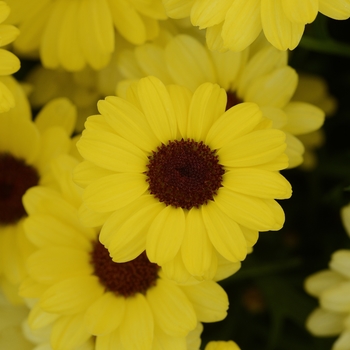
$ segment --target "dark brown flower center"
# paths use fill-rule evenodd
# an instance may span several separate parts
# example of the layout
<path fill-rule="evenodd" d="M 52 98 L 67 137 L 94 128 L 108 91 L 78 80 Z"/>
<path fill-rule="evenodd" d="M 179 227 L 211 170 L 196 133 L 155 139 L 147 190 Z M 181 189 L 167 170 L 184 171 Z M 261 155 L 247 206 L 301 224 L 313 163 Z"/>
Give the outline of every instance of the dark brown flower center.
<path fill-rule="evenodd" d="M 236 105 L 243 102 L 242 100 L 238 98 L 236 92 L 228 91 L 227 92 L 227 99 L 226 110 L 227 110 Z"/>
<path fill-rule="evenodd" d="M 25 161 L 14 157 L 8 153 L 0 153 L 0 225 L 14 224 L 23 217 L 26 213 L 22 203 L 22 197 L 28 188 L 38 185 L 39 180 L 39 176 L 36 170 L 32 166 L 25 164 Z"/>
<path fill-rule="evenodd" d="M 129 297 L 134 295 L 137 293 L 145 293 L 150 287 L 155 286 L 158 275 L 159 265 L 150 262 L 144 252 L 135 259 L 131 261 L 123 263 L 117 263 L 112 260 L 107 249 L 97 240 L 95 241 L 91 255 L 91 262 L 94 268 L 94 273 L 99 279 L 101 283 L 105 286 L 106 290 L 113 292 L 118 295 Z"/>
<path fill-rule="evenodd" d="M 166 145 L 162 144 L 149 158 L 148 169 L 146 173 L 150 193 L 154 195 L 159 201 L 177 208 L 178 207 L 189 210 L 193 207 L 198 207 L 205 204 L 217 194 L 217 190 L 222 186 L 222 177 L 225 172 L 224 168 L 219 162 L 216 152 L 212 150 L 202 142 L 198 142 L 191 140 L 182 140 L 180 141 L 171 141 Z"/>

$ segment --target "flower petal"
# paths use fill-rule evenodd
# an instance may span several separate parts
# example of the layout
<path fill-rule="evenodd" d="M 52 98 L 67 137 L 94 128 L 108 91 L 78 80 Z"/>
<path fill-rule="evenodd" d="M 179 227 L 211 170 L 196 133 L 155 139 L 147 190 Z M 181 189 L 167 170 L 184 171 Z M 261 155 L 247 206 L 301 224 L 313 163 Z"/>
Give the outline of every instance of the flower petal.
<path fill-rule="evenodd" d="M 147 255 L 150 261 L 161 265 L 173 259 L 179 250 L 182 243 L 185 232 L 185 215 L 182 208 L 175 208 L 171 206 L 164 207 L 153 221 L 148 231 L 146 245 Z"/>
<path fill-rule="evenodd" d="M 196 327 L 197 322 L 195 312 L 191 303 L 179 286 L 170 281 L 159 279 L 156 286 L 147 291 L 146 298 L 152 310 L 154 317 L 155 323 L 166 333 L 173 336 L 186 336 L 188 332 Z"/>
<path fill-rule="evenodd" d="M 228 260 L 235 262 L 240 261 L 245 259 L 247 252 L 247 245 L 244 236 L 237 223 L 221 211 L 215 202 L 210 201 L 207 205 L 203 205 L 201 208 L 203 219 L 211 242 L 219 253 Z M 221 192 L 217 195 L 220 196 Z"/>
<path fill-rule="evenodd" d="M 222 320 L 226 317 L 229 304 L 228 297 L 226 293 L 223 288 L 216 283 L 212 281 L 203 281 L 198 284 L 186 286 L 181 287 L 191 302 L 195 310 L 197 317 L 200 322 L 214 322 Z"/>
<path fill-rule="evenodd" d="M 142 195 L 147 190 L 148 186 L 145 175 L 134 173 L 122 173 L 120 174 L 114 174 L 101 178 L 87 186 L 83 197 L 87 206 L 98 212 L 107 212 L 116 210 L 130 203 Z"/>
<path fill-rule="evenodd" d="M 208 145 L 213 149 L 218 149 L 227 144 L 227 143 L 252 131 L 262 119 L 262 115 L 261 111 L 255 103 L 241 103 L 229 109 L 216 120 L 209 130 L 206 137 L 205 142 Z"/>
<path fill-rule="evenodd" d="M 219 149 L 217 153 L 218 154 L 220 163 L 225 166 L 232 167 L 249 167 L 266 163 L 276 158 L 283 153 L 286 147 L 285 140 L 285 133 L 279 130 L 257 130 L 236 139 Z"/>
<path fill-rule="evenodd" d="M 198 208 L 193 208 L 186 214 L 186 232 L 181 247 L 182 260 L 188 271 L 194 276 L 203 276 L 205 272 L 209 270 L 212 264 L 213 256 L 215 253 L 202 218 L 201 212 Z"/>
<path fill-rule="evenodd" d="M 234 169 L 225 173 L 223 177 L 223 185 L 233 191 L 261 198 L 272 198 L 283 199 L 291 197 L 291 187 L 289 183 L 282 175 L 277 172 L 272 172 L 254 168 L 240 168 L 238 169 Z"/>
<path fill-rule="evenodd" d="M 299 43 L 304 31 L 305 23 L 299 23 L 291 22 L 285 13 L 282 7 L 282 1 L 268 0 L 261 0 L 261 20 L 264 33 L 269 42 L 278 49 L 283 51 L 288 49 L 293 50 Z"/>
<path fill-rule="evenodd" d="M 161 143 L 167 144 L 169 140 L 174 140 L 177 135 L 177 124 L 173 106 L 173 102 L 172 102 L 164 84 L 158 79 L 154 77 L 148 77 L 141 79 L 137 85 L 138 96 L 144 113 L 151 128 Z"/>
<path fill-rule="evenodd" d="M 204 83 L 197 88 L 193 95 L 190 106 L 188 120 L 187 137 L 196 141 L 200 141 L 204 140 L 209 130 L 213 124 L 225 111 L 227 96 L 225 91 L 216 84 Z"/>
<path fill-rule="evenodd" d="M 105 169 L 117 172 L 131 172 L 141 173 L 145 171 L 148 160 L 146 153 L 129 141 L 113 133 L 106 132 L 101 130 L 92 130 L 86 129 L 83 134 L 82 138 L 77 142 L 77 147 L 81 155 L 87 160 Z"/>
<path fill-rule="evenodd" d="M 92 303 L 86 311 L 84 319 L 84 323 L 89 330 L 93 335 L 104 335 L 110 333 L 118 328 L 124 317 L 125 305 L 125 301 L 124 297 L 117 297 L 114 293 L 108 292 Z"/>
<path fill-rule="evenodd" d="M 146 119 L 142 112 L 131 103 L 123 99 L 109 95 L 105 100 L 98 101 L 98 111 L 104 116 L 106 121 L 114 130 L 118 134 L 140 148 L 148 152 L 152 151 L 159 143 L 148 124 Z"/>
<path fill-rule="evenodd" d="M 126 308 L 125 309 L 124 318 L 120 325 L 120 337 L 122 345 L 126 349 L 140 350 L 151 349 L 151 345 L 153 341 L 154 333 L 154 321 L 151 309 L 145 297 L 138 292 L 134 297 L 125 299 Z"/>

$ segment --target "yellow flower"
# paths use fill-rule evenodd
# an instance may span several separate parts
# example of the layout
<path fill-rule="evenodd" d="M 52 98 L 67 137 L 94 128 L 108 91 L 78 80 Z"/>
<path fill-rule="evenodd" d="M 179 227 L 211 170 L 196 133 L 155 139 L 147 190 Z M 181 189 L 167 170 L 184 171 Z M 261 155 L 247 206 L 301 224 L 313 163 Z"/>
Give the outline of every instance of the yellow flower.
<path fill-rule="evenodd" d="M 217 84 L 204 83 L 193 93 L 181 86 L 173 85 L 167 87 L 154 76 L 142 79 L 130 88 L 127 99 L 109 96 L 98 104 L 100 115 L 88 118 L 84 132 L 77 145 L 79 151 L 86 160 L 76 167 L 75 180 L 85 188 L 83 205 L 90 210 L 81 210 L 84 222 L 91 221 L 91 211 L 103 216 L 100 240 L 109 250 L 115 262 L 122 262 L 132 260 L 145 250 L 150 261 L 164 267 L 184 266 L 193 276 L 203 276 L 209 271 L 215 272 L 218 262 L 217 253 L 229 261 L 236 262 L 245 259 L 248 249 L 257 241 L 258 231 L 279 230 L 284 223 L 284 212 L 274 198 L 288 198 L 291 194 L 290 184 L 277 171 L 288 166 L 285 152 L 285 133 L 271 128 L 271 122 L 265 119 L 255 103 L 242 103 L 226 111 L 226 93 Z"/>
<path fill-rule="evenodd" d="M 0 1 L 0 47 L 4 46 L 14 41 L 19 34 L 19 30 L 14 26 L 2 23 L 9 16 L 10 10 L 9 6 L 3 1 Z M 0 49 L 0 76 L 2 77 L 10 75 L 14 73 L 19 70 L 20 66 L 20 61 L 14 54 L 10 52 L 5 49 Z M 13 95 L 7 86 L 5 81 L 1 79 L 0 84 L 0 113 L 8 111 L 10 108 L 14 107 L 15 100 Z"/>
<path fill-rule="evenodd" d="M 222 0 L 214 2 L 210 0 L 194 0 L 185 2 L 181 0 L 162 0 L 169 18 L 184 18 L 190 16 L 192 24 L 202 29 L 207 28 L 206 38 L 210 49 L 241 51 L 248 47 L 257 37 L 262 30 L 269 42 L 279 50 L 294 49 L 298 44 L 303 34 L 305 25 L 314 21 L 318 12 L 333 19 L 343 20 L 350 17 L 350 0 L 344 0 L 259 0 Z"/>
<path fill-rule="evenodd" d="M 22 203 L 22 197 L 28 188 L 38 185 L 53 186 L 53 181 L 49 166 L 51 160 L 59 154 L 69 152 L 71 145 L 69 135 L 72 131 L 75 121 L 75 108 L 67 99 L 58 99 L 45 106 L 38 115 L 35 122 L 31 122 L 31 111 L 21 104 L 17 105 L 7 113 L 0 114 L 0 275 L 0 283 L 6 295 L 14 302 L 19 302 L 15 289 L 25 274 L 24 261 L 25 257 L 31 252 L 32 246 L 26 238 L 23 229 L 23 219 L 27 216 Z"/>
<path fill-rule="evenodd" d="M 189 332 L 194 331 L 193 337 L 198 338 L 201 328 L 198 322 L 213 322 L 221 320 L 225 317 L 229 299 L 223 289 L 213 281 L 198 282 L 193 280 L 191 284 L 179 285 L 164 277 L 162 270 L 158 265 L 150 262 L 144 252 L 131 261 L 124 263 L 113 263 L 108 251 L 98 240 L 99 229 L 84 227 L 79 220 L 78 209 L 80 205 L 81 189 L 72 182 L 71 172 L 77 161 L 67 156 L 61 156 L 51 164 L 60 189 L 57 191 L 39 186 L 28 190 L 24 197 L 24 204 L 29 214 L 25 221 L 24 225 L 28 238 L 37 248 L 27 261 L 28 277 L 21 286 L 20 293 L 24 297 L 37 300 L 30 313 L 28 320 L 30 328 L 38 329 L 51 325 L 51 347 L 56 350 L 70 350 L 95 340 L 97 349 L 105 350 L 122 349 L 178 349 L 185 348 Z"/>
<path fill-rule="evenodd" d="M 148 75 L 154 75 L 167 84 L 177 84 L 185 86 L 193 91 L 201 84 L 205 82 L 217 83 L 226 90 L 228 98 L 227 109 L 240 102 L 256 102 L 262 110 L 264 116 L 272 120 L 275 127 L 286 132 L 287 153 L 290 168 L 300 165 L 303 160 L 304 147 L 298 138 L 299 135 L 307 134 L 321 127 L 324 120 L 324 112 L 320 109 L 302 99 L 291 101 L 294 93 L 298 86 L 298 76 L 294 69 L 287 65 L 287 53 L 279 51 L 271 46 L 262 38 L 250 48 L 238 53 L 228 52 L 224 53 L 212 52 L 198 40 L 187 35 L 179 35 L 170 39 L 164 47 L 154 44 L 146 44 L 137 48 L 133 51 L 127 50 L 121 53 L 119 61 L 121 73 L 128 79 L 119 83 L 117 91 L 118 95 L 125 96 L 126 87 L 133 81 Z"/>
<path fill-rule="evenodd" d="M 73 1 L 61 0 L 40 0 L 33 3 L 20 0 L 12 0 L 12 13 L 9 20 L 19 26 L 21 34 L 15 44 L 15 48 L 21 53 L 26 54 L 39 51 L 41 60 L 44 66 L 52 69 L 60 67 L 70 71 L 82 70 L 87 64 L 94 69 L 100 69 L 108 64 L 112 53 L 115 49 L 115 29 L 125 38 L 136 46 L 156 37 L 159 31 L 158 21 L 167 18 L 160 0 L 120 0 L 116 1 L 110 0 L 91 1 L 77 0 Z"/>
<path fill-rule="evenodd" d="M 205 350 L 240 350 L 240 349 L 236 343 L 232 341 L 211 341 L 206 345 Z"/>
<path fill-rule="evenodd" d="M 319 299 L 320 306 L 313 311 L 309 316 L 306 322 L 306 327 L 313 335 L 320 336 L 334 336 L 339 335 L 332 348 L 334 350 L 345 350 L 350 349 L 349 343 L 350 335 L 350 250 L 343 249 L 333 253 L 329 265 L 329 269 L 318 272 L 308 277 L 305 282 L 305 288 L 308 293 Z M 342 210 L 343 223 L 350 236 L 350 206 L 346 206 Z"/>

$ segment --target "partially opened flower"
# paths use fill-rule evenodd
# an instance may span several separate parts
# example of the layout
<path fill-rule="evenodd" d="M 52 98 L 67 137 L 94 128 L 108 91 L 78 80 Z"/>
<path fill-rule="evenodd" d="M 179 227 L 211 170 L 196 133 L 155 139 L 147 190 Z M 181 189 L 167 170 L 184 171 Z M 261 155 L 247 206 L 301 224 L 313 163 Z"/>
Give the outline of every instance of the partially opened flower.
<path fill-rule="evenodd" d="M 184 87 L 173 85 L 166 87 L 160 80 L 148 76 L 130 88 L 127 100 L 116 97 L 108 97 L 97 105 L 101 115 L 88 117 L 82 137 L 77 144 L 78 149 L 85 160 L 76 169 L 75 178 L 78 183 L 86 187 L 84 193 L 84 205 L 90 212 L 82 210 L 83 220 L 91 221 L 91 211 L 96 213 L 103 216 L 100 240 L 109 250 L 114 262 L 125 262 L 134 259 L 145 250 L 150 261 L 166 268 L 167 264 L 183 265 L 193 276 L 204 276 L 210 269 L 215 271 L 218 263 L 217 253 L 233 263 L 245 259 L 248 249 L 257 241 L 258 231 L 279 230 L 284 222 L 284 212 L 274 198 L 288 198 L 291 194 L 290 184 L 277 171 L 288 166 L 285 153 L 285 133 L 271 128 L 271 122 L 264 118 L 257 105 L 252 103 L 242 103 L 226 111 L 226 92 L 216 84 L 206 83 L 200 86 L 193 94 Z"/>
<path fill-rule="evenodd" d="M 227 92 L 227 109 L 241 102 L 253 102 L 258 104 L 262 111 L 264 116 L 272 120 L 274 127 L 282 130 L 286 133 L 287 153 L 290 168 L 300 165 L 303 161 L 304 146 L 297 137 L 318 129 L 322 126 L 324 119 L 324 113 L 321 109 L 302 99 L 291 100 L 298 86 L 298 76 L 295 70 L 287 65 L 287 53 L 279 51 L 271 46 L 262 38 L 248 49 L 238 53 L 228 52 L 222 53 L 212 52 L 198 40 L 188 35 L 177 35 L 169 40 L 164 47 L 154 44 L 147 44 L 135 48 L 133 52 L 126 50 L 120 54 L 119 62 L 121 71 L 127 80 L 121 81 L 118 85 L 118 95 L 123 96 L 127 87 L 131 82 L 148 75 L 154 75 L 167 84 L 173 83 L 185 86 L 193 92 L 201 83 L 210 82 L 219 84 Z M 153 64 L 155 56 L 158 64 Z"/>
<path fill-rule="evenodd" d="M 293 49 L 298 45 L 303 34 L 305 25 L 314 21 L 319 12 L 333 19 L 342 20 L 349 18 L 350 14 L 350 0 L 309 0 L 305 1 L 287 0 L 225 0 L 213 2 L 209 0 L 194 0 L 185 2 L 181 0 L 162 0 L 169 18 L 181 18 L 190 17 L 193 25 L 202 29 L 207 28 L 207 42 L 212 49 L 240 51 L 248 47 L 257 37 L 262 30 L 269 42 L 280 50 Z"/>
<path fill-rule="evenodd" d="M 32 309 L 28 320 L 29 326 L 36 330 L 51 325 L 50 343 L 54 350 L 70 350 L 86 344 L 95 344 L 96 350 L 133 349 L 186 349 L 189 332 L 194 331 L 192 342 L 195 344 L 202 327 L 197 322 L 213 322 L 221 320 L 225 317 L 229 299 L 223 289 L 213 281 L 200 282 L 193 280 L 191 284 L 179 285 L 164 277 L 162 270 L 157 264 L 151 263 L 144 252 L 130 261 L 123 263 L 113 262 L 108 251 L 98 240 L 99 228 L 85 228 L 79 220 L 78 212 L 81 190 L 72 182 L 71 171 L 76 164 L 75 160 L 67 156 L 63 156 L 53 163 L 53 170 L 60 187 L 58 191 L 38 186 L 27 191 L 24 197 L 24 203 L 29 215 L 24 224 L 27 236 L 37 248 L 27 261 L 28 277 L 21 286 L 20 295 L 38 301 Z"/>
<path fill-rule="evenodd" d="M 122 36 L 133 44 L 138 45 L 157 36 L 159 31 L 158 20 L 163 20 L 167 18 L 161 0 L 124 0 L 120 1 L 102 0 L 97 2 L 80 0 L 71 1 L 59 0 L 39 0 L 34 3 L 17 0 L 11 0 L 12 12 L 9 20 L 20 28 L 21 33 L 15 45 L 18 52 L 22 54 L 32 54 L 39 50 L 41 60 L 44 66 L 51 69 L 61 67 L 70 71 L 82 70 L 87 64 L 94 69 L 100 69 L 107 65 L 115 48 L 115 29 L 119 32 Z"/>
<path fill-rule="evenodd" d="M 71 142 L 69 137 L 75 122 L 75 108 L 67 99 L 59 99 L 52 102 L 42 109 L 35 122 L 32 123 L 30 111 L 21 105 L 16 106 L 9 112 L 0 115 L 0 273 L 0 282 L 7 296 L 14 301 L 18 301 L 16 295 L 16 288 L 25 274 L 24 260 L 31 250 L 32 246 L 25 236 L 23 230 L 23 220 L 27 215 L 22 203 L 22 197 L 28 189 L 39 184 L 47 186 L 54 186 L 49 166 L 51 160 L 61 153 L 66 153 L 70 152 Z"/>
<path fill-rule="evenodd" d="M 0 1 L 0 47 L 4 46 L 14 41 L 19 34 L 19 30 L 15 27 L 11 25 L 1 23 L 8 17 L 10 12 L 10 8 L 5 1 Z M 0 77 L 8 76 L 14 73 L 19 70 L 20 66 L 20 62 L 18 58 L 12 53 L 5 49 L 0 49 Z M 14 107 L 15 100 L 13 95 L 7 86 L 6 81 L 0 81 L 0 113 L 8 111 L 10 108 Z"/>

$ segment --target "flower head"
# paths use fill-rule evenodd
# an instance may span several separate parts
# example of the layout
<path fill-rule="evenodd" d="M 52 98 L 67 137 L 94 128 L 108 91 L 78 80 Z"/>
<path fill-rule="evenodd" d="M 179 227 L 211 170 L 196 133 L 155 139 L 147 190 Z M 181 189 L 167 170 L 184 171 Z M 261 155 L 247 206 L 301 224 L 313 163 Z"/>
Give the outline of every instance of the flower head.
<path fill-rule="evenodd" d="M 207 28 L 207 41 L 210 48 L 216 50 L 224 50 L 241 51 L 248 47 L 259 35 L 263 31 L 268 41 L 279 50 L 294 49 L 299 43 L 304 31 L 305 25 L 314 21 L 318 12 L 333 19 L 343 20 L 349 18 L 350 14 L 349 0 L 310 0 L 306 1 L 284 0 L 279 1 L 271 0 L 221 0 L 214 3 L 209 0 L 196 0 L 185 2 L 178 0 L 162 0 L 169 18 L 184 18 L 189 16 L 193 25 L 202 29 Z"/>
<path fill-rule="evenodd" d="M 13 11 L 10 21 L 18 25 L 22 33 L 15 45 L 18 52 L 22 54 L 31 54 L 39 50 L 41 60 L 44 66 L 52 69 L 60 67 L 70 71 L 77 71 L 82 69 L 87 65 L 97 70 L 107 65 L 115 48 L 115 29 L 125 38 L 135 45 L 141 44 L 157 36 L 159 31 L 158 20 L 163 20 L 167 18 L 160 0 L 139 0 L 133 1 L 129 0 L 115 1 L 104 0 L 93 2 L 80 0 L 69 2 L 62 0 L 41 0 L 32 5 L 19 0 L 13 0 Z"/>
<path fill-rule="evenodd" d="M 144 252 L 126 263 L 117 263 L 112 260 L 108 251 L 98 240 L 99 229 L 84 227 L 79 219 L 78 210 L 80 203 L 81 190 L 72 181 L 71 172 L 77 161 L 67 156 L 63 156 L 52 163 L 61 190 L 57 191 L 39 186 L 28 190 L 23 200 L 29 215 L 24 224 L 27 236 L 37 248 L 27 260 L 28 277 L 21 286 L 21 296 L 37 300 L 30 314 L 28 321 L 31 328 L 38 329 L 51 325 L 51 347 L 56 350 L 70 350 L 95 340 L 97 349 L 153 349 L 160 345 L 164 348 L 169 348 L 175 344 L 180 348 L 185 346 L 189 334 L 192 330 L 196 339 L 201 329 L 197 322 L 212 322 L 224 319 L 228 305 L 227 295 L 219 285 L 212 281 L 199 282 L 194 280 L 188 285 L 179 285 L 165 277 L 160 267 L 149 260 Z"/>
<path fill-rule="evenodd" d="M 91 211 L 102 217 L 101 241 L 108 249 L 115 262 L 131 261 L 145 250 L 150 261 L 167 269 L 168 265 L 184 266 L 192 275 L 203 276 L 210 271 L 215 273 L 219 255 L 232 262 L 243 261 L 249 248 L 256 242 L 258 231 L 277 230 L 283 226 L 284 213 L 274 198 L 288 198 L 291 194 L 290 185 L 277 171 L 287 166 L 283 131 L 271 129 L 271 122 L 265 119 L 257 106 L 252 103 L 240 104 L 226 111 L 226 92 L 217 85 L 206 83 L 200 86 L 193 94 L 186 88 L 172 85 L 167 87 L 159 80 L 153 77 L 146 77 L 130 89 L 127 100 L 116 97 L 108 97 L 97 105 L 101 115 L 89 117 L 82 137 L 76 146 L 86 160 L 76 167 L 75 180 L 85 188 L 82 216 L 84 222 L 91 222 Z"/>
<path fill-rule="evenodd" d="M 261 108 L 264 116 L 272 120 L 275 127 L 286 132 L 287 153 L 290 168 L 300 165 L 303 161 L 304 145 L 298 140 L 299 135 L 307 134 L 321 127 L 324 120 L 324 112 L 319 108 L 301 98 L 291 100 L 298 86 L 298 74 L 287 63 L 287 53 L 278 51 L 270 45 L 262 38 L 248 49 L 238 53 L 228 52 L 222 53 L 212 52 L 198 40 L 188 35 L 178 35 L 169 39 L 167 43 L 163 46 L 148 43 L 142 46 L 135 48 L 133 52 L 126 50 L 119 55 L 120 69 L 127 80 L 121 81 L 118 85 L 117 92 L 121 97 L 125 96 L 126 87 L 136 80 L 148 75 L 155 75 L 165 83 L 183 85 L 193 91 L 201 84 L 205 82 L 217 83 L 227 92 L 227 109 L 241 102 L 255 102 Z M 157 57 L 157 61 L 163 62 L 156 66 L 152 64 L 152 57 Z"/>
<path fill-rule="evenodd" d="M 0 258 L 0 270 L 2 275 L 0 280 L 5 293 L 14 301 L 18 301 L 13 285 L 18 285 L 25 274 L 24 261 L 33 247 L 25 237 L 23 229 L 23 220 L 27 215 L 22 203 L 22 197 L 29 188 L 39 185 L 48 186 L 53 186 L 52 174 L 49 168 L 50 163 L 58 154 L 70 152 L 71 143 L 69 135 L 73 128 L 75 120 L 75 110 L 73 105 L 65 99 L 58 99 L 45 106 L 38 115 L 35 122 L 31 122 L 30 111 L 26 115 L 24 106 L 18 105 L 9 112 L 0 115 Z"/>

